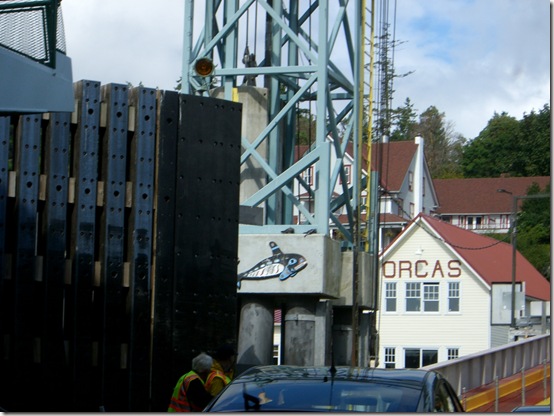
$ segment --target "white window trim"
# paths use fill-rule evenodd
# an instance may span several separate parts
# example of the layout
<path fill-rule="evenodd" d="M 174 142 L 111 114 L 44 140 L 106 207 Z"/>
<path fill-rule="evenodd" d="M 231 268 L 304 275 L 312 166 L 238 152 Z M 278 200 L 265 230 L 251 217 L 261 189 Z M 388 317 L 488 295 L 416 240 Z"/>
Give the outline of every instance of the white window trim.
<path fill-rule="evenodd" d="M 443 294 L 443 290 L 444 284 L 440 284 L 443 282 L 427 281 L 421 281 L 419 282 L 405 282 L 403 290 L 404 313 L 412 315 L 420 314 L 429 316 L 434 315 L 441 315 L 444 307 L 445 301 Z M 425 301 L 424 297 L 425 285 L 429 285 L 438 286 L 438 311 L 424 311 L 424 305 Z M 412 311 L 407 309 L 408 299 L 407 292 L 409 283 L 415 284 L 419 284 L 419 301 L 420 299 L 419 307 L 420 311 Z M 397 297 L 399 292 L 397 287 Z M 398 299 L 397 301 L 397 311 L 398 309 Z M 452 313 L 458 313 L 457 311 Z M 446 303 L 448 300 L 446 298 Z"/>
<path fill-rule="evenodd" d="M 459 281 L 450 281 L 446 282 L 445 308 L 445 313 L 449 315 L 460 315 L 462 312 L 462 282 L 458 280 Z M 449 309 L 450 293 L 450 283 L 457 283 L 458 285 L 458 292 L 459 306 L 459 310 L 457 311 L 450 311 Z"/>
<path fill-rule="evenodd" d="M 383 299 L 383 306 L 384 304 L 383 313 L 386 314 L 398 314 L 399 312 L 399 286 L 398 282 L 384 282 Z M 394 311 L 390 311 L 386 309 L 387 301 L 389 299 L 394 299 L 391 297 L 387 297 L 387 286 L 390 284 L 394 284 L 395 288 L 394 289 L 395 293 L 396 307 Z"/>

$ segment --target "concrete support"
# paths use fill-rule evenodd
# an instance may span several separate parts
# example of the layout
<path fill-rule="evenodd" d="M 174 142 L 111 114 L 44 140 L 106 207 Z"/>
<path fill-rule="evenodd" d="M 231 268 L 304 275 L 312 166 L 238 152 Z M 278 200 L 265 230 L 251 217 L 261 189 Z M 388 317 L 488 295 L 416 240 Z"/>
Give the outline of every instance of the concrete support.
<path fill-rule="evenodd" d="M 352 328 L 351 321 L 352 317 L 351 308 L 335 307 L 333 311 L 332 339 L 333 341 L 333 361 L 335 365 L 350 365 L 351 361 L 352 343 Z"/>
<path fill-rule="evenodd" d="M 316 302 L 310 298 L 301 298 L 300 295 L 298 300 L 290 301 L 286 306 L 284 337 L 284 353 L 283 362 L 287 365 L 314 365 L 315 339 L 315 334 L 316 322 L 315 316 Z"/>
<path fill-rule="evenodd" d="M 250 86 L 241 86 L 235 89 L 237 93 L 236 99 L 243 104 L 242 119 L 242 138 L 252 144 L 267 125 L 268 121 L 268 92 L 266 88 L 262 88 Z M 249 158 L 241 166 L 241 179 L 239 202 L 241 203 L 257 192 L 265 186 L 267 182 L 267 175 L 266 173 L 255 158 Z M 256 147 L 256 151 L 264 160 L 267 159 L 267 142 L 264 141 Z M 222 86 L 213 90 L 212 95 L 217 98 L 224 98 L 224 90 Z"/>
<path fill-rule="evenodd" d="M 331 365 L 332 361 L 331 351 L 332 345 L 332 306 L 329 300 L 318 301 L 316 306 L 315 327 L 315 338 L 316 340 L 314 348 L 314 365 Z"/>
<path fill-rule="evenodd" d="M 262 296 L 252 297 L 241 297 L 242 304 L 240 313 L 239 334 L 239 338 L 237 352 L 237 374 L 250 367 L 258 365 L 270 365 L 273 361 L 273 304 L 271 300 Z"/>

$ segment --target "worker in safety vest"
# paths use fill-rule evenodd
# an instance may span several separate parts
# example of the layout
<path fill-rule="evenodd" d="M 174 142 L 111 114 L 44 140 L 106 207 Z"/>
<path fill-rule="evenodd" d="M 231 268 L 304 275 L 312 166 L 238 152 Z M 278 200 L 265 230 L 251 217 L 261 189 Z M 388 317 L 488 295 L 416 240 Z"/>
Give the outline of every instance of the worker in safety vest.
<path fill-rule="evenodd" d="M 206 390 L 214 397 L 231 381 L 233 373 L 233 369 L 236 357 L 236 353 L 233 347 L 228 344 L 224 344 L 215 353 L 211 371 L 206 381 L 205 386 Z"/>
<path fill-rule="evenodd" d="M 185 374 L 178 380 L 173 392 L 168 410 L 168 412 L 199 412 L 203 410 L 212 398 L 206 389 L 204 384 L 210 372 L 213 361 L 212 357 L 202 352 L 192 360 L 192 371 Z"/>

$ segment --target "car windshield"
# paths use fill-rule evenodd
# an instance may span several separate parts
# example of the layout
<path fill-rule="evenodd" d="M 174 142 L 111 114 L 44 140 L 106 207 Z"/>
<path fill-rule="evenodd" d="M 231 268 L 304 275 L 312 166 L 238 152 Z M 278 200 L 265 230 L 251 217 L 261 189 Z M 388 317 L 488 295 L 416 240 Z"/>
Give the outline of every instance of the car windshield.
<path fill-rule="evenodd" d="M 421 391 L 411 386 L 369 381 L 332 380 L 330 377 L 322 380 L 262 380 L 231 384 L 215 401 L 209 411 L 228 412 L 257 411 L 303 411 L 326 412 L 411 412 L 416 411 L 420 397 Z"/>

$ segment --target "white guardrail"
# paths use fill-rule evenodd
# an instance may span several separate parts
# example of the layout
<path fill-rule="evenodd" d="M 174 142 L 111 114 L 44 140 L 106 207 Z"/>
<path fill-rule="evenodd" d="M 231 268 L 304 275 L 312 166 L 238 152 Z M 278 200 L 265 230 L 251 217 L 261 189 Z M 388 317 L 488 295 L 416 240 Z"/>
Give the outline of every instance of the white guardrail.
<path fill-rule="evenodd" d="M 465 392 L 494 382 L 496 378 L 501 379 L 506 378 L 525 370 L 550 362 L 551 346 L 550 333 L 516 341 L 505 345 L 443 362 L 426 366 L 423 369 L 434 370 L 440 373 L 445 377 L 460 396 Z"/>

